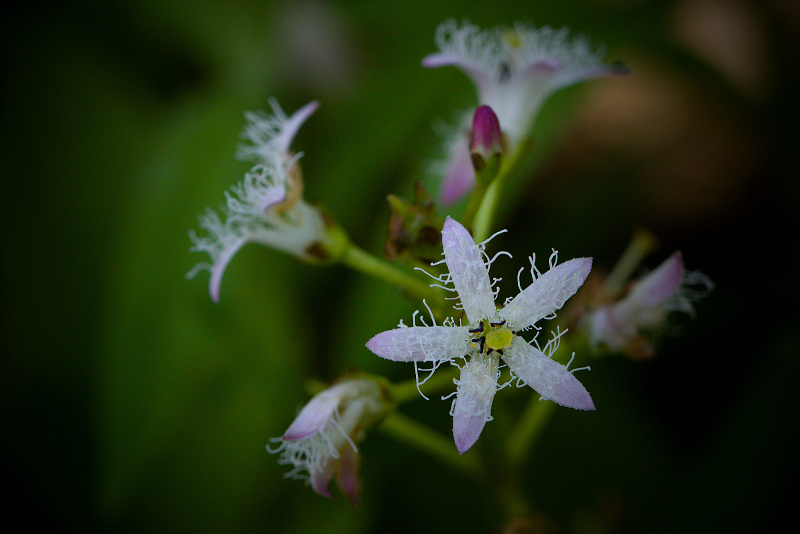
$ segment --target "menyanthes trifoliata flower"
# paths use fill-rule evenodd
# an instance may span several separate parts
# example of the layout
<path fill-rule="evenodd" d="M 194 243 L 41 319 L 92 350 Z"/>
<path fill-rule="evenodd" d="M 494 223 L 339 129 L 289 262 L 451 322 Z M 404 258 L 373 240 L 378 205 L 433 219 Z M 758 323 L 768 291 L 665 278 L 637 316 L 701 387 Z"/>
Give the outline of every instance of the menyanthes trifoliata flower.
<path fill-rule="evenodd" d="M 591 344 L 595 346 L 602 346 L 611 351 L 622 352 L 635 359 L 653 357 L 655 350 L 649 338 L 667 326 L 668 315 L 672 312 L 682 312 L 694 315 L 693 302 L 705 296 L 713 289 L 714 285 L 708 277 L 699 272 L 685 270 L 681 252 L 675 252 L 658 267 L 634 283 L 624 297 L 615 303 L 601 306 L 586 314 L 581 319 L 580 326 L 586 333 Z"/>
<path fill-rule="evenodd" d="M 360 487 L 358 472 L 359 461 L 356 443 L 362 439 L 366 429 L 382 419 L 391 407 L 384 390 L 378 382 L 369 378 L 354 378 L 341 381 L 314 396 L 302 410 L 281 438 L 275 438 L 270 441 L 280 443 L 275 449 L 267 449 L 272 453 L 280 453 L 278 463 L 292 465 L 293 469 L 285 476 L 306 479 L 316 493 L 328 497 L 332 497 L 327 487 L 330 481 L 335 475 L 339 488 L 346 494 L 353 504 L 357 504 Z"/>
<path fill-rule="evenodd" d="M 422 61 L 423 66 L 432 68 L 446 66 L 458 66 L 468 75 L 476 86 L 479 104 L 490 106 L 496 114 L 507 140 L 509 153 L 513 154 L 520 142 L 527 137 L 537 114 L 546 98 L 559 89 L 595 77 L 626 72 L 623 66 L 602 64 L 603 51 L 593 49 L 588 41 L 580 37 L 570 39 L 568 29 L 536 28 L 518 23 L 511 27 L 498 27 L 482 30 L 477 26 L 466 23 L 460 26 L 452 19 L 438 26 L 435 39 L 439 52 L 428 55 Z M 447 142 L 449 155 L 441 190 L 441 202 L 448 203 L 458 201 L 474 184 L 474 171 L 468 160 L 469 154 L 467 147 L 472 112 L 466 114 L 455 138 Z"/>
<path fill-rule="evenodd" d="M 317 208 L 307 203 L 302 197 L 303 183 L 299 160 L 302 154 L 294 154 L 288 149 L 301 124 L 319 107 L 316 102 L 309 103 L 288 118 L 275 100 L 271 100 L 272 116 L 265 113 L 246 113 L 248 123 L 241 136 L 250 143 L 240 145 L 236 155 L 239 159 L 256 161 L 255 166 L 247 173 L 242 181 L 225 192 L 226 204 L 222 209 L 223 217 L 209 207 L 199 218 L 200 227 L 206 230 L 207 236 L 200 237 L 190 230 L 190 238 L 194 244 L 191 250 L 205 252 L 210 256 L 210 263 L 199 263 L 186 276 L 191 278 L 204 269 L 210 271 L 209 290 L 212 300 L 218 302 L 222 277 L 227 266 L 235 254 L 247 243 L 257 243 L 283 251 L 310 262 L 325 261 L 336 252 L 339 242 L 335 229 Z"/>
<path fill-rule="evenodd" d="M 366 345 L 372 352 L 384 358 L 396 361 L 432 364 L 431 371 L 444 362 L 464 361 L 452 409 L 454 441 L 459 452 L 464 453 L 477 441 L 486 422 L 491 420 L 491 405 L 497 389 L 502 360 L 519 383 L 527 384 L 537 391 L 541 397 L 575 409 L 594 410 L 593 401 L 584 387 L 565 366 L 555 361 L 537 347 L 533 346 L 519 335 L 542 319 L 553 318 L 555 314 L 583 283 L 591 269 L 592 258 L 577 258 L 556 266 L 555 252 L 551 258 L 549 271 L 540 274 L 531 261 L 533 282 L 499 309 L 495 305 L 496 290 L 487 270 L 497 255 L 490 259 L 462 225 L 448 217 L 441 232 L 446 266 L 450 272 L 439 280 L 458 295 L 467 323 L 463 325 L 450 318 L 441 325 L 407 326 L 401 322 L 398 328 L 380 333 L 369 340 Z"/>

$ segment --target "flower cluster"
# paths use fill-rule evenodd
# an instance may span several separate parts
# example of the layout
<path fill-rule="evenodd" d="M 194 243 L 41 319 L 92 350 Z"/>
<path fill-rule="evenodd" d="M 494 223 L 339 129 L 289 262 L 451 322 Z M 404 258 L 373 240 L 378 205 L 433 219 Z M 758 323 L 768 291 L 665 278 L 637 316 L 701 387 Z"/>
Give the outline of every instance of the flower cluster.
<path fill-rule="evenodd" d="M 491 261 L 462 225 L 448 217 L 441 232 L 444 254 L 449 273 L 442 281 L 452 282 L 467 320 L 467 325 L 457 325 L 453 319 L 440 326 L 406 326 L 401 323 L 398 328 L 380 333 L 369 340 L 366 346 L 377 355 L 390 360 L 406 362 L 427 362 L 437 366 L 443 363 L 469 358 L 463 365 L 452 410 L 454 439 L 458 451 L 463 454 L 477 441 L 487 421 L 491 420 L 491 406 L 498 387 L 500 359 L 506 364 L 512 374 L 537 391 L 541 397 L 575 409 L 594 410 L 593 401 L 584 387 L 565 366 L 555 361 L 517 334 L 534 326 L 539 320 L 552 317 L 581 286 L 591 270 L 591 258 L 574 259 L 558 265 L 552 264 L 548 272 L 537 274 L 532 267 L 533 282 L 499 310 L 495 305 L 495 291 L 488 272 Z"/>
<path fill-rule="evenodd" d="M 513 153 L 517 145 L 526 138 L 534 120 L 545 99 L 558 90 L 581 81 L 601 76 L 627 72 L 622 66 L 602 64 L 603 51 L 592 49 L 588 41 L 580 37 L 570 39 L 568 29 L 538 28 L 516 23 L 512 28 L 499 27 L 483 30 L 477 26 L 466 23 L 460 27 L 453 19 L 438 26 L 435 38 L 439 51 L 425 57 L 421 63 L 426 67 L 456 66 L 463 70 L 475 84 L 480 104 L 489 106 L 496 114 L 507 141 L 509 152 Z M 472 112 L 466 114 L 455 136 L 448 141 L 448 160 L 440 194 L 441 201 L 447 204 L 457 201 L 474 185 L 475 179 L 468 146 L 470 121 Z"/>
<path fill-rule="evenodd" d="M 439 51 L 422 59 L 424 67 L 458 66 L 477 86 L 478 106 L 465 115 L 442 172 L 440 195 L 443 203 L 453 203 L 474 188 L 459 223 L 448 215 L 443 222 L 436 205 L 420 183 L 411 203 L 390 194 L 389 234 L 383 251 L 391 263 L 355 246 L 321 209 L 305 201 L 299 154 L 290 149 L 297 132 L 319 106 L 312 101 L 288 117 L 273 99 L 270 113 L 248 113 L 237 158 L 255 163 L 243 180 L 225 192 L 226 203 L 219 212 L 209 209 L 198 220 L 204 236 L 191 232 L 192 250 L 208 253 L 211 261 L 195 266 L 186 276 L 193 277 L 202 269 L 210 271 L 209 290 L 213 302 L 218 301 L 223 274 L 234 256 L 248 243 L 259 243 L 315 264 L 336 262 L 392 284 L 410 298 L 420 298 L 430 313 L 431 325 L 424 319 L 381 332 L 366 341 L 366 348 L 383 359 L 414 364 L 417 390 L 440 366 L 448 363 L 459 378 L 439 374 L 435 382 L 442 392 L 450 390 L 453 442 L 392 410 L 415 396 L 414 381 L 398 384 L 354 371 L 314 396 L 269 451 L 279 455 L 278 464 L 292 466 L 286 477 L 306 479 L 316 493 L 330 497 L 329 486 L 332 479 L 354 504 L 358 503 L 360 489 L 358 445 L 369 428 L 381 423 L 388 432 L 445 459 L 450 465 L 471 466 L 476 455 L 459 456 L 474 446 L 490 419 L 496 393 L 508 385 L 529 386 L 543 399 L 577 410 L 595 410 L 594 400 L 569 366 L 552 359 L 567 331 L 556 325 L 554 335 L 542 348 L 537 341 L 541 320 L 552 320 L 583 285 L 592 270 L 592 258 L 576 258 L 559 264 L 556 251 L 550 256 L 546 272 L 537 270 L 534 255 L 529 259 L 531 280 L 524 288 L 518 273 L 519 294 L 497 304 L 499 278 L 490 278 L 490 266 L 504 251 L 489 257 L 485 240 L 504 192 L 502 188 L 524 152 L 537 112 L 550 94 L 570 84 L 600 76 L 625 73 L 625 68 L 602 63 L 603 52 L 592 48 L 584 38 L 570 38 L 566 29 L 536 28 L 523 25 L 485 30 L 450 20 L 437 28 L 436 41 Z M 693 313 L 693 302 L 714 286 L 703 274 L 685 271 L 680 253 L 675 253 L 653 272 L 621 289 L 648 249 L 637 241 L 604 283 L 588 312 L 583 305 L 568 307 L 569 335 L 600 349 L 641 358 L 653 354 L 650 333 L 664 328 L 670 311 Z M 503 452 L 512 467 L 536 434 L 530 417 L 524 417 Z M 408 267 L 431 265 L 433 285 Z M 437 324 L 452 299 L 457 313 Z M 431 374 L 420 381 L 418 365 Z"/>

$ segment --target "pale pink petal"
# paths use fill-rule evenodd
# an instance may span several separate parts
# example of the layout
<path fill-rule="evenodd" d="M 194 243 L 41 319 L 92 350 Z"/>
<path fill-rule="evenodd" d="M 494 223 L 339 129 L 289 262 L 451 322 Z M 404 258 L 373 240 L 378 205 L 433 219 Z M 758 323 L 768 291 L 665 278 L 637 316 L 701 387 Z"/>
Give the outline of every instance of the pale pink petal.
<path fill-rule="evenodd" d="M 577 258 L 563 263 L 554 267 L 542 274 L 530 285 L 516 296 L 503 310 L 503 316 L 508 322 L 511 329 L 522 330 L 534 324 L 541 319 L 560 309 L 564 304 L 578 289 L 583 283 L 591 270 L 592 258 Z"/>
<path fill-rule="evenodd" d="M 408 362 L 412 361 L 427 362 L 447 361 L 465 355 L 470 349 L 470 341 L 469 327 L 430 326 L 432 327 L 402 327 L 377 334 L 366 343 L 366 347 L 378 356 L 395 361 Z"/>
<path fill-rule="evenodd" d="M 457 396 L 453 411 L 453 436 L 458 452 L 462 454 L 472 447 L 479 437 L 486 423 L 491 417 L 491 407 L 497 388 L 497 360 L 490 358 L 474 357 L 462 368 L 460 378 L 458 382 Z"/>
<path fill-rule="evenodd" d="M 474 170 L 467 141 L 458 144 L 457 149 L 453 152 L 441 184 L 440 191 L 440 202 L 444 205 L 449 205 L 461 199 L 474 187 L 476 182 Z"/>
<path fill-rule="evenodd" d="M 519 337 L 515 337 L 510 348 L 506 352 L 503 358 L 512 372 L 539 393 L 543 399 L 551 400 L 563 406 L 581 410 L 594 410 L 595 406 L 589 394 L 585 388 L 565 366 L 553 360 L 537 349 L 533 347 Z"/>
<path fill-rule="evenodd" d="M 633 321 L 627 320 L 621 323 L 618 322 L 617 306 L 603 306 L 585 315 L 582 321 L 582 327 L 588 330 L 590 342 L 594 345 L 600 343 L 604 343 L 612 350 L 622 350 L 625 346 L 636 334 L 636 326 Z"/>
<path fill-rule="evenodd" d="M 439 52 L 428 55 L 422 59 L 422 66 L 428 68 L 437 68 L 445 66 L 454 66 L 461 69 L 472 79 L 476 86 L 480 87 L 491 82 L 491 73 L 486 72 L 485 67 L 478 63 L 458 54 L 446 52 Z"/>
<path fill-rule="evenodd" d="M 620 64 L 599 64 L 597 65 L 588 65 L 582 68 L 577 68 L 565 69 L 555 72 L 551 82 L 554 91 L 580 82 L 594 79 L 606 76 L 624 76 L 630 73 L 628 68 Z"/>
<path fill-rule="evenodd" d="M 210 268 L 209 289 L 210 296 L 213 302 L 217 303 L 219 300 L 223 275 L 229 263 L 239 250 L 251 240 L 246 237 L 242 237 L 228 243 L 220 253 L 218 257 Z"/>
<path fill-rule="evenodd" d="M 298 110 L 291 116 L 287 118 L 278 135 L 274 140 L 277 148 L 284 153 L 288 153 L 289 149 L 294 138 L 302 125 L 319 106 L 318 101 L 312 101 Z M 277 112 L 280 108 L 274 110 Z"/>
<path fill-rule="evenodd" d="M 346 495 L 354 506 L 359 505 L 359 496 L 361 485 L 359 475 L 359 457 L 356 451 L 351 447 L 347 446 L 341 452 L 338 469 L 336 476 L 337 483 L 342 492 Z"/>
<path fill-rule="evenodd" d="M 442 238 L 445 260 L 462 305 L 469 321 L 474 324 L 492 314 L 495 310 L 493 289 L 490 282 L 488 270 L 481 251 L 467 230 L 459 223 L 448 216 L 444 224 L 442 232 Z"/>
<path fill-rule="evenodd" d="M 328 420 L 331 419 L 334 413 L 346 392 L 344 388 L 340 386 L 333 386 L 314 396 L 304 407 L 284 434 L 283 439 L 289 441 L 303 439 L 316 432 L 325 425 Z"/>
<path fill-rule="evenodd" d="M 641 309 L 655 306 L 675 293 L 680 287 L 684 274 L 683 260 L 680 252 L 675 252 L 658 267 L 639 280 L 625 298 L 633 307 Z"/>
<path fill-rule="evenodd" d="M 313 490 L 320 495 L 330 498 L 333 498 L 328 488 L 328 484 L 335 474 L 336 468 L 335 464 L 332 462 L 325 466 L 322 470 L 312 472 L 309 479 Z"/>

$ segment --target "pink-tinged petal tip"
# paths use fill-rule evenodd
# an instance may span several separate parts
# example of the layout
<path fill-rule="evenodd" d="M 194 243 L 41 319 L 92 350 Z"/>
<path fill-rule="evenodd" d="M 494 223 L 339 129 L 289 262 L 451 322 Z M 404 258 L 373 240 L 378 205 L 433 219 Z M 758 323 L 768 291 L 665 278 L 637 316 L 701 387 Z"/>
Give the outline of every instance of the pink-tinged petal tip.
<path fill-rule="evenodd" d="M 462 356 L 468 349 L 468 327 L 429 326 L 431 327 L 402 327 L 377 334 L 366 343 L 366 347 L 375 354 L 383 358 L 395 361 L 408 362 L 412 361 L 429 362 L 448 360 Z"/>
<path fill-rule="evenodd" d="M 595 410 L 595 406 L 591 397 L 586 389 L 565 366 L 553 360 L 517 336 L 513 341 L 511 349 L 503 358 L 512 372 L 539 393 L 543 399 L 551 400 L 563 406 L 580 410 Z"/>
<path fill-rule="evenodd" d="M 675 293 L 681 285 L 684 274 L 683 260 L 680 252 L 675 252 L 654 270 L 642 278 L 631 290 L 626 299 L 638 308 L 648 308 L 656 305 Z"/>
<path fill-rule="evenodd" d="M 473 358 L 462 368 L 460 378 L 458 382 L 457 396 L 453 410 L 453 435 L 455 444 L 459 454 L 463 454 L 477 442 L 487 421 L 491 418 L 491 408 L 497 388 L 497 362 L 491 360 L 487 361 L 477 358 Z"/>

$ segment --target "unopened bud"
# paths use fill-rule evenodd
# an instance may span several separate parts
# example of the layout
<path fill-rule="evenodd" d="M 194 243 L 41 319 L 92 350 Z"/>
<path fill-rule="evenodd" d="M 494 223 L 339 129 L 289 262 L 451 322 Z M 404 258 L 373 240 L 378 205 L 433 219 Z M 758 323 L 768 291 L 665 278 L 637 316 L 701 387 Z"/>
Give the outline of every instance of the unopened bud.
<path fill-rule="evenodd" d="M 491 158 L 501 156 L 503 152 L 503 140 L 498 118 L 494 112 L 489 106 L 481 105 L 476 110 L 473 119 L 470 147 L 471 157 L 476 173 L 479 173 L 485 169 Z"/>

